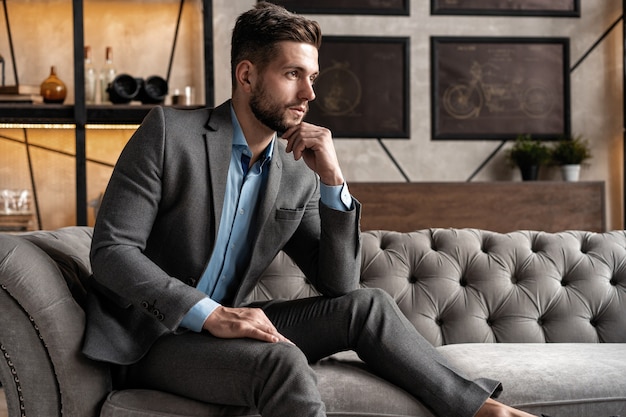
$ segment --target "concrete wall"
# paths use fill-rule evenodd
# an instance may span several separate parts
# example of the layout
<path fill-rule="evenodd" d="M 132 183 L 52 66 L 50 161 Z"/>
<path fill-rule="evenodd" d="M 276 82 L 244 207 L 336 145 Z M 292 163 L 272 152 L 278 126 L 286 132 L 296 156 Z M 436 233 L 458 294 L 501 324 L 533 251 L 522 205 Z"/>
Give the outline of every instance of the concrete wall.
<path fill-rule="evenodd" d="M 411 41 L 411 126 L 410 139 L 383 139 L 383 143 L 411 181 L 466 181 L 501 143 L 493 140 L 451 141 L 431 141 L 430 90 L 430 36 L 549 36 L 570 38 L 571 65 L 575 64 L 622 14 L 622 3 L 617 0 L 581 0 L 581 18 L 445 16 L 431 16 L 428 0 L 411 0 L 411 16 L 377 16 L 313 15 L 327 35 L 409 36 Z M 622 24 L 620 21 L 603 40 L 571 74 L 571 133 L 583 135 L 592 144 L 593 158 L 582 172 L 582 180 L 605 181 L 607 194 L 607 228 L 623 229 L 623 147 Z M 86 0 L 85 40 L 94 48 L 97 64 L 101 64 L 105 46 L 113 45 L 116 65 L 120 70 L 138 76 L 165 75 L 171 45 L 178 2 L 173 0 L 131 1 L 108 1 Z M 69 1 L 41 0 L 8 0 L 9 10 L 21 82 L 39 84 L 47 75 L 50 65 L 57 65 L 60 76 L 71 84 L 71 6 Z M 41 183 L 43 224 L 47 229 L 73 223 L 73 176 L 68 156 L 37 149 L 36 176 Z M 370 139 L 338 139 L 335 144 L 348 181 L 406 181 L 378 141 Z M 201 42 L 200 2 L 196 0 L 187 0 L 171 81 L 172 87 L 194 86 L 200 101 L 203 88 Z M 230 93 L 229 51 L 231 30 L 237 15 L 251 7 L 255 0 L 214 0 L 215 66 L 216 104 L 227 99 Z M 88 131 L 88 156 L 96 161 L 89 163 L 89 196 L 94 199 L 105 185 L 111 169 L 100 161 L 112 164 L 132 130 Z M 0 134 L 16 140 L 0 140 L 0 188 L 28 188 L 28 174 L 23 151 L 24 131 L 3 129 Z M 508 165 L 505 159 L 506 145 L 475 177 L 472 181 L 520 181 L 519 173 Z M 26 134 L 31 141 L 72 152 L 72 132 L 27 129 Z M 6 59 L 9 55 L 3 22 L 0 26 L 0 52 Z M 560 180 L 560 175 L 555 168 L 542 170 L 541 180 Z M 6 82 L 11 83 L 9 63 Z M 67 100 L 73 100 L 73 90 Z"/>

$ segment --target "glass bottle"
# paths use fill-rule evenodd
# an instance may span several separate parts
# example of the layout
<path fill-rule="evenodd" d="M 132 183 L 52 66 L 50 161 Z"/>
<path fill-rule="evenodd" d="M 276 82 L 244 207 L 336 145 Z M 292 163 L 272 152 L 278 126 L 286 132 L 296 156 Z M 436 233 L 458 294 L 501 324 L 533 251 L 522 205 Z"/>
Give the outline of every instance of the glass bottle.
<path fill-rule="evenodd" d="M 40 93 L 45 103 L 63 103 L 65 99 L 67 94 L 67 90 L 66 86 L 63 81 L 58 78 L 56 74 L 56 67 L 51 65 L 50 76 L 44 80 L 40 86 Z"/>
<path fill-rule="evenodd" d="M 115 78 L 116 74 L 116 70 L 113 63 L 113 58 L 112 47 L 106 47 L 105 59 L 105 63 L 100 73 L 100 77 L 101 97 L 103 103 L 110 103 L 108 88 Z"/>
<path fill-rule="evenodd" d="M 97 99 L 97 73 L 92 61 L 91 56 L 91 46 L 84 46 L 84 66 L 85 96 L 85 100 L 86 104 L 95 104 Z"/>

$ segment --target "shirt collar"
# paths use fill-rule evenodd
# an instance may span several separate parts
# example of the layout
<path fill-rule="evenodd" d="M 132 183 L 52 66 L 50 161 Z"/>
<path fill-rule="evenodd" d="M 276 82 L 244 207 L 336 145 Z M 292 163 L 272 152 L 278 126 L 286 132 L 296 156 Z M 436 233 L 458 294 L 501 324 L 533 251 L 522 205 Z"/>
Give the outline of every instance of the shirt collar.
<path fill-rule="evenodd" d="M 242 152 L 246 153 L 249 156 L 251 156 L 251 152 L 249 148 L 246 140 L 231 103 L 231 116 L 233 128 L 233 148 L 243 147 Z M 275 132 L 273 139 L 266 148 L 261 158 L 262 163 L 270 161 L 272 157 L 274 146 L 276 139 L 276 134 Z"/>

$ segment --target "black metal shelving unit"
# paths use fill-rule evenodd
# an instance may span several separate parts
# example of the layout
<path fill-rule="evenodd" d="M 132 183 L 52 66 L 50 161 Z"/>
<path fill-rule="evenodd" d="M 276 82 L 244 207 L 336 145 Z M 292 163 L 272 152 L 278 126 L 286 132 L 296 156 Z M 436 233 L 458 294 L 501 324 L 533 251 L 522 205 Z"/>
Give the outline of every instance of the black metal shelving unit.
<path fill-rule="evenodd" d="M 154 105 L 86 105 L 84 87 L 84 61 L 83 57 L 84 39 L 84 11 L 83 6 L 84 0 L 72 0 L 73 22 L 73 48 L 75 105 L 62 105 L 48 104 L 44 106 L 28 104 L 0 104 L 0 123 L 31 124 L 71 124 L 75 126 L 76 168 L 76 225 L 87 225 L 87 208 L 86 129 L 86 124 L 139 124 Z M 202 0 L 203 12 L 204 65 L 205 83 L 205 106 L 214 107 L 213 46 L 213 0 Z M 185 0 L 179 0 L 181 11 Z M 175 46 L 175 41 L 172 47 L 172 53 Z"/>

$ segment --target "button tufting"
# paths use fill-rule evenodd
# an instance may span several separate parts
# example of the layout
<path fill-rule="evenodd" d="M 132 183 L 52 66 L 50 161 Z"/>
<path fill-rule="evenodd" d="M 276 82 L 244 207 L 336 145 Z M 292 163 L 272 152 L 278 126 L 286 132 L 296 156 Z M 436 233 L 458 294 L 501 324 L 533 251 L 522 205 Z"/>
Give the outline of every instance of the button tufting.
<path fill-rule="evenodd" d="M 481 247 L 480 249 L 482 253 L 488 254 L 489 251 L 487 247 L 487 242 L 483 241 L 481 243 Z"/>

